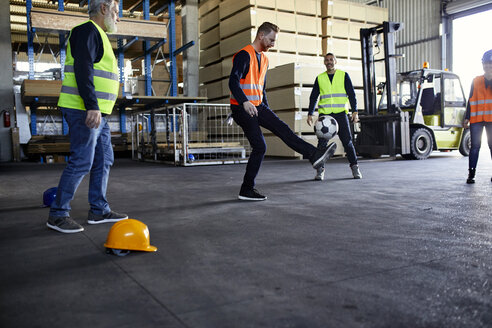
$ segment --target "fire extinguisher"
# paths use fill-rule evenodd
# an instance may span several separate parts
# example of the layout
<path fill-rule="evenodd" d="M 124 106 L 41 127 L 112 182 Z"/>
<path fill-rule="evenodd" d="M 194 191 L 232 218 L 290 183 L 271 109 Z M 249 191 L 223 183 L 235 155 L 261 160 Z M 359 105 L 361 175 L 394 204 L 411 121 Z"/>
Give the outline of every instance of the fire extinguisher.
<path fill-rule="evenodd" d="M 9 127 L 11 126 L 11 122 L 10 113 L 8 110 L 4 110 L 3 113 L 3 117 L 4 127 L 8 128 Z"/>

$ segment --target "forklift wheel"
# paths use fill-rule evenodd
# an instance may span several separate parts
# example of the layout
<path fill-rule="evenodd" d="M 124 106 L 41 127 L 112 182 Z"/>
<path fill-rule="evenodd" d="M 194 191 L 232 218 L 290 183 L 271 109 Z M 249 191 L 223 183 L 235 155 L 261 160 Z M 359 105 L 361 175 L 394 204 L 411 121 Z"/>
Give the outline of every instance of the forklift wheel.
<path fill-rule="evenodd" d="M 423 128 L 418 128 L 412 132 L 410 143 L 410 149 L 412 158 L 419 160 L 427 159 L 433 150 L 433 139 L 431 133 L 427 129 Z"/>
<path fill-rule="evenodd" d="M 464 156 L 469 156 L 469 154 L 471 147 L 471 140 L 470 131 L 469 129 L 465 129 L 463 132 L 463 134 L 459 149 L 459 152 Z"/>

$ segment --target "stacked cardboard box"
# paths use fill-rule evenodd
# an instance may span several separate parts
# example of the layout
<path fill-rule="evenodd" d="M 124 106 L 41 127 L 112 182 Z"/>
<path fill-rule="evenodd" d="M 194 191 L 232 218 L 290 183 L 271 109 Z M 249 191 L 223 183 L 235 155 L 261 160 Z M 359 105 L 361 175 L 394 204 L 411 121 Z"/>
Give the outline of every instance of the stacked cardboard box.
<path fill-rule="evenodd" d="M 388 21 L 388 9 L 346 1 L 338 0 L 321 0 L 322 31 L 323 36 L 322 46 L 323 52 L 333 52 L 339 57 L 344 57 L 354 59 L 361 59 L 360 41 L 360 29 L 369 27 L 380 24 L 384 21 Z"/>
<path fill-rule="evenodd" d="M 268 71 L 267 80 L 267 84 L 269 88 L 274 88 L 269 91 L 267 96 L 270 107 L 274 110 L 277 115 L 282 120 L 298 135 L 306 141 L 316 146 L 318 141 L 315 136 L 313 127 L 307 124 L 307 120 L 310 94 L 316 77 L 326 69 L 322 63 L 314 64 L 307 64 L 291 63 L 276 67 Z M 267 146 L 267 155 L 272 156 L 292 157 L 301 158 L 300 154 L 291 149 L 269 131 L 265 129 L 263 129 Z M 343 155 L 343 147 L 339 144 L 337 150 L 336 155 Z M 334 141 L 339 143 L 338 137 L 335 137 Z"/>
<path fill-rule="evenodd" d="M 323 53 L 330 52 L 336 54 L 338 61 L 338 68 L 347 71 L 350 75 L 355 88 L 362 88 L 362 70 L 360 40 L 360 29 L 372 27 L 388 20 L 388 10 L 384 8 L 346 1 L 338 0 L 321 0 L 322 32 L 322 45 Z M 377 76 L 384 76 L 384 64 L 379 61 L 376 65 Z M 383 58 L 383 49 L 376 59 Z"/>
<path fill-rule="evenodd" d="M 281 30 L 274 48 L 267 53 L 270 68 L 293 62 L 311 63 L 314 61 L 322 63 L 321 52 L 321 0 L 223 0 L 208 0 L 199 7 L 200 21 L 200 29 L 202 33 L 200 37 L 200 63 L 202 67 L 200 71 L 201 95 L 208 97 L 210 102 L 228 103 L 229 96 L 228 79 L 232 66 L 232 57 L 240 49 L 254 40 L 257 29 L 263 22 L 268 21 L 279 26 Z"/>
<path fill-rule="evenodd" d="M 160 64 L 155 64 L 152 70 L 151 74 L 152 96 L 165 96 L 168 94 L 168 90 L 170 86 L 170 76 L 169 71 L 166 67 L 164 62 L 158 63 Z M 146 78 L 144 74 L 145 68 L 145 64 L 143 59 L 138 67 L 134 67 L 134 73 L 137 77 L 137 83 L 136 94 L 140 96 L 146 96 L 146 91 L 145 84 Z"/>
<path fill-rule="evenodd" d="M 200 96 L 208 97 L 209 101 L 222 96 L 222 70 L 220 60 L 219 44 L 220 40 L 219 27 L 219 4 L 221 0 L 208 0 L 200 4 L 199 11 L 199 26 L 200 38 L 199 42 L 200 54 L 200 58 L 199 63 L 200 67 L 199 74 L 200 92 Z"/>
<path fill-rule="evenodd" d="M 240 49 L 253 41 L 258 27 L 264 22 L 268 21 L 278 25 L 281 29 L 275 47 L 266 53 L 270 69 L 267 76 L 268 101 L 270 106 L 282 120 L 307 141 L 315 145 L 317 141 L 313 129 L 306 124 L 310 93 L 316 76 L 325 70 L 323 63 L 323 53 L 334 52 L 338 58 L 338 68 L 347 72 L 350 76 L 354 85 L 359 109 L 363 108 L 362 73 L 359 28 L 369 27 L 387 20 L 388 13 L 387 9 L 344 1 L 309 0 L 209 0 L 199 8 L 201 29 L 200 48 L 200 68 L 201 95 L 208 96 L 210 102 L 219 103 L 229 103 L 228 77 L 232 66 L 232 56 Z M 284 145 L 282 141 L 268 131 L 264 130 L 267 146 L 267 155 L 276 156 L 300 157 L 300 155 Z M 339 144 L 337 154 L 343 154 L 343 147 Z M 384 73 L 382 65 L 375 69 Z"/>

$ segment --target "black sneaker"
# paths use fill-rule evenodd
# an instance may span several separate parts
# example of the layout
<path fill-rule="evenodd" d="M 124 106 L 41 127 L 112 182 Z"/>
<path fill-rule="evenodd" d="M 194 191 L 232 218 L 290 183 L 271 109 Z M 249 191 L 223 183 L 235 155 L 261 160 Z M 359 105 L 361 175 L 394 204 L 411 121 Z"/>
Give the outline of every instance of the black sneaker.
<path fill-rule="evenodd" d="M 89 210 L 88 219 L 88 223 L 91 224 L 99 224 L 111 222 L 117 222 L 123 220 L 128 219 L 128 216 L 126 214 L 122 214 L 112 211 L 102 215 L 98 215 L 93 213 Z"/>
<path fill-rule="evenodd" d="M 242 200 L 253 201 L 262 201 L 267 199 L 267 197 L 263 195 L 262 195 L 255 189 L 250 189 L 246 190 L 241 190 L 238 196 L 238 199 Z"/>
<path fill-rule="evenodd" d="M 46 224 L 48 227 L 54 230 L 64 233 L 75 233 L 84 231 L 84 228 L 79 224 L 69 217 L 55 217 L 49 216 L 48 220 Z"/>
<path fill-rule="evenodd" d="M 332 143 L 325 148 L 321 150 L 317 149 L 316 152 L 311 161 L 312 165 L 314 169 L 317 169 L 323 165 L 328 159 L 332 157 L 335 152 L 337 147 L 336 143 Z"/>

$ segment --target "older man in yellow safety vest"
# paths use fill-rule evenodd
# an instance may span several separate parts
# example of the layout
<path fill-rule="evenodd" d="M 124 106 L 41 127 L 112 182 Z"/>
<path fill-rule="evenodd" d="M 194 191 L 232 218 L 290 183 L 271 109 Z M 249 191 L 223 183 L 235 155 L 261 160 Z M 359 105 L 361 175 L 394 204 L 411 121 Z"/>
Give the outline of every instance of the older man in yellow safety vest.
<path fill-rule="evenodd" d="M 82 232 L 84 228 L 70 217 L 70 203 L 82 179 L 90 172 L 89 197 L 90 209 L 88 215 L 88 224 L 96 224 L 120 221 L 128 218 L 126 214 L 119 214 L 110 209 L 106 196 L 106 192 L 110 169 L 114 160 L 110 130 L 106 117 L 111 113 L 119 93 L 119 79 L 117 62 L 110 42 L 106 33 L 116 32 L 116 24 L 119 20 L 119 2 L 115 0 L 90 0 L 89 5 L 89 20 L 76 26 L 71 30 L 67 47 L 67 56 L 64 69 L 65 73 L 58 104 L 69 126 L 70 142 L 70 159 L 60 179 L 55 199 L 52 203 L 47 224 L 49 228 L 64 233 Z"/>

